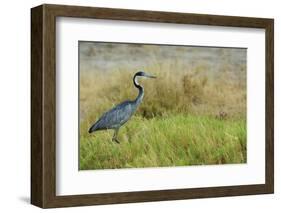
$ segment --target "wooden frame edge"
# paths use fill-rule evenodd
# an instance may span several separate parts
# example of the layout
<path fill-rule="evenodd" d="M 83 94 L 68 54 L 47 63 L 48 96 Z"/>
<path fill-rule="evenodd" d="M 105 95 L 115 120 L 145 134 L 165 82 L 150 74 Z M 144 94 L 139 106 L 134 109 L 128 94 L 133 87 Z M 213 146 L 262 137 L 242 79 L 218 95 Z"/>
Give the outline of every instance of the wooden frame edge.
<path fill-rule="evenodd" d="M 43 207 L 44 194 L 43 183 L 43 166 L 42 168 L 43 151 L 42 144 L 43 146 L 42 135 L 42 89 L 42 74 L 43 54 L 42 56 L 43 48 L 43 9 L 42 5 L 32 9 L 31 12 L 31 203 L 37 206 Z"/>
<path fill-rule="evenodd" d="M 266 154 L 266 182 L 268 192 L 274 193 L 274 20 L 270 19 L 267 24 L 265 28 L 266 50 L 265 49 L 266 54 L 265 58 L 266 64 L 266 70 L 265 68 L 266 76 L 266 115 L 265 122 L 266 134 L 265 136 L 266 146 L 265 150 Z"/>

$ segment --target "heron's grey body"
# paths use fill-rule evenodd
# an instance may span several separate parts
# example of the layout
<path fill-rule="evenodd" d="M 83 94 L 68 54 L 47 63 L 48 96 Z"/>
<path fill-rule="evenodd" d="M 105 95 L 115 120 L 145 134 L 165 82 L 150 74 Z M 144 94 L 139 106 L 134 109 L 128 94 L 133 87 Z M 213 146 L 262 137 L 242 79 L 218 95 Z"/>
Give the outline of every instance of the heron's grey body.
<path fill-rule="evenodd" d="M 116 106 L 112 109 L 104 113 L 98 121 L 90 128 L 90 132 L 97 131 L 97 130 L 114 129 L 120 128 L 123 124 L 127 122 L 136 110 L 138 105 L 134 104 L 134 101 L 126 101 Z"/>
<path fill-rule="evenodd" d="M 131 117 L 135 112 L 142 101 L 144 94 L 144 90 L 142 86 L 138 84 L 137 79 L 137 77 L 143 77 L 156 78 L 143 72 L 137 72 L 134 76 L 133 81 L 134 85 L 138 88 L 139 92 L 138 97 L 134 100 L 128 100 L 121 103 L 116 106 L 110 110 L 106 112 L 90 127 L 89 132 L 90 133 L 100 130 L 114 129 L 115 131 L 112 140 L 118 143 L 117 135 L 120 127 L 126 123 Z"/>

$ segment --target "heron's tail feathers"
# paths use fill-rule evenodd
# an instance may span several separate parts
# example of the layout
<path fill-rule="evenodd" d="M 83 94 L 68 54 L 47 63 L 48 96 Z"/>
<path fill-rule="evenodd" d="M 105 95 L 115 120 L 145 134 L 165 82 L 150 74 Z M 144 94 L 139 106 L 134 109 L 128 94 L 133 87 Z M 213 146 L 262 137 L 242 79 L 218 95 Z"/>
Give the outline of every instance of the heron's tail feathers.
<path fill-rule="evenodd" d="M 91 133 L 95 131 L 96 129 L 96 124 L 93 125 L 89 128 L 88 133 Z"/>
<path fill-rule="evenodd" d="M 102 125 L 100 124 L 102 124 L 100 120 L 97 121 L 97 122 L 92 125 L 88 131 L 89 133 L 93 133 L 92 132 L 104 129 L 103 127 L 102 129 Z"/>

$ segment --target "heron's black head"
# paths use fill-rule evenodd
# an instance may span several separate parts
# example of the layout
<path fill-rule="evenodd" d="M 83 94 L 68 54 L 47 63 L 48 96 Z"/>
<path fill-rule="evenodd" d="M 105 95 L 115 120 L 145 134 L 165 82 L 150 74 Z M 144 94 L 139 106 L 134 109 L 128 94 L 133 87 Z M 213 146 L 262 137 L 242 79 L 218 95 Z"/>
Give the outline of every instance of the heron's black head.
<path fill-rule="evenodd" d="M 137 76 L 151 78 L 156 78 L 156 76 L 151 75 L 142 71 L 140 71 L 136 73 L 135 76 L 136 78 Z"/>
<path fill-rule="evenodd" d="M 141 88 L 142 88 L 139 84 L 137 80 L 137 77 L 143 77 L 152 78 L 156 78 L 156 77 L 142 71 L 137 72 L 134 76 L 133 81 L 135 86 L 140 89 Z"/>

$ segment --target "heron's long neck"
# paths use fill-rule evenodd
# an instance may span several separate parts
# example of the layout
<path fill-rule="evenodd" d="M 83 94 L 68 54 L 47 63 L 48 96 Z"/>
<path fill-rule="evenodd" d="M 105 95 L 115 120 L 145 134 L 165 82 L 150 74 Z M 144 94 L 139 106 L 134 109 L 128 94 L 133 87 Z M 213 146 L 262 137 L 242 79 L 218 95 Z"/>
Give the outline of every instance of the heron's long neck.
<path fill-rule="evenodd" d="M 134 76 L 133 81 L 136 88 L 138 88 L 139 92 L 139 93 L 135 100 L 135 101 L 138 106 L 141 102 L 143 98 L 144 94 L 144 88 L 140 85 L 139 84 L 137 81 L 137 76 Z"/>

